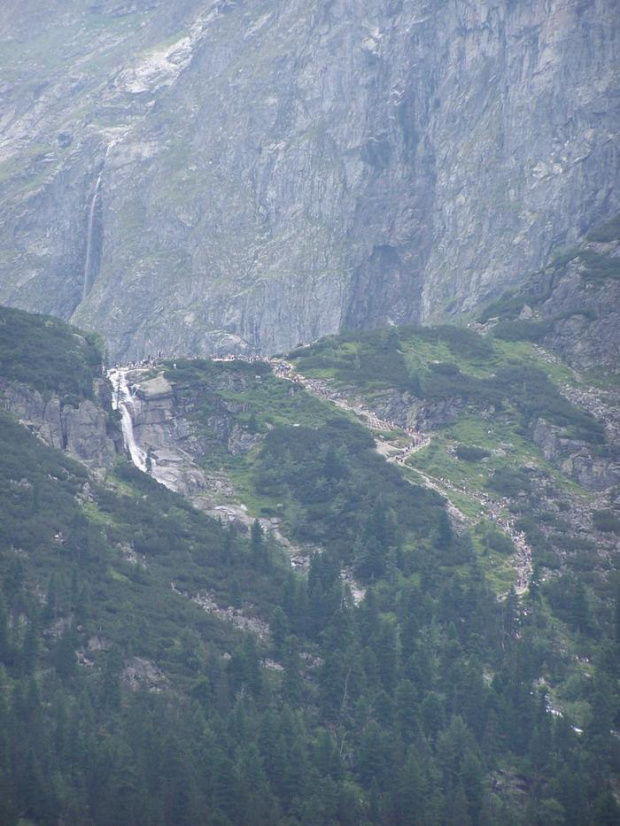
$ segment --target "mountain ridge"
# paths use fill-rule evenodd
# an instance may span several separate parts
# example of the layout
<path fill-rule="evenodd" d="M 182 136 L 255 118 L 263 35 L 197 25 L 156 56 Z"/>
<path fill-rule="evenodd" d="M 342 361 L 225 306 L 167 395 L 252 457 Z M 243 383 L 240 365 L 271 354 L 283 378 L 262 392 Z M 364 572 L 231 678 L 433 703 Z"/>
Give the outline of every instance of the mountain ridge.
<path fill-rule="evenodd" d="M 132 359 L 153 353 L 278 352 L 342 329 L 436 320 L 475 309 L 547 262 L 554 249 L 571 244 L 618 211 L 615 95 L 618 21 L 611 0 L 503 3 L 491 8 L 462 0 L 436 5 L 375 0 L 363 10 L 343 0 L 329 4 L 212 2 L 206 6 L 190 0 L 171 9 L 154 2 L 71 4 L 49 17 L 46 31 L 36 19 L 37 1 L 31 0 L 18 19 L 6 19 L 3 143 L 2 209 L 5 255 L 0 271 L 0 301 L 54 314 L 105 334 L 113 358 Z M 59 47 L 67 51 L 68 69 L 56 61 Z"/>

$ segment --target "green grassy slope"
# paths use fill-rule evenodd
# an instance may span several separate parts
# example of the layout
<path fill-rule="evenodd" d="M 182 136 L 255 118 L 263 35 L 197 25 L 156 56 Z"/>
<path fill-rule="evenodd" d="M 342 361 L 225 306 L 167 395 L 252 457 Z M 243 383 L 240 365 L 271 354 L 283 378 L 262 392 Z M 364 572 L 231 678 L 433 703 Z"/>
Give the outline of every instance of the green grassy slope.
<path fill-rule="evenodd" d="M 80 331 L 48 316 L 35 315 L 11 308 L 0 307 L 0 377 L 5 380 L 24 383 L 41 392 L 55 392 L 62 397 L 70 397 L 74 399 L 92 398 L 94 377 L 99 374 L 102 359 L 101 344 L 96 336 L 84 334 Z"/>
<path fill-rule="evenodd" d="M 253 449 L 233 456 L 221 448 L 205 450 L 200 462 L 208 471 L 223 469 L 229 473 L 242 500 L 258 516 L 279 519 L 283 530 L 296 542 L 320 546 L 337 555 L 343 563 L 357 564 L 364 553 L 360 545 L 368 517 L 377 499 L 398 525 L 400 553 L 411 558 L 409 567 L 417 567 L 413 560 L 430 549 L 441 547 L 447 562 L 462 555 L 459 538 L 445 528 L 445 513 L 440 495 L 419 486 L 408 484 L 398 470 L 375 452 L 373 438 L 351 415 L 310 394 L 300 387 L 274 376 L 264 364 L 193 362 L 166 371 L 167 378 L 174 383 L 177 396 L 191 411 L 190 415 L 203 437 L 209 439 L 211 417 L 223 404 L 237 424 L 261 439 Z"/>

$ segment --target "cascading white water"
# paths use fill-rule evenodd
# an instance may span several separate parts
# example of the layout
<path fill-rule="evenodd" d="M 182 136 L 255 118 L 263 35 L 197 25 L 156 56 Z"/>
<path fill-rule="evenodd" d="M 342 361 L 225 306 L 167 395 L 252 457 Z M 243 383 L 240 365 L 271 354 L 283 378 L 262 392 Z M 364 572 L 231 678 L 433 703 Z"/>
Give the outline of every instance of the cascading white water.
<path fill-rule="evenodd" d="M 93 239 L 96 209 L 101 187 L 103 173 L 100 173 L 97 179 L 93 193 L 89 214 L 87 229 L 87 242 L 83 282 L 83 300 L 87 299 L 91 286 L 91 275 L 93 251 Z"/>
<path fill-rule="evenodd" d="M 121 411 L 121 423 L 124 442 L 126 448 L 129 452 L 133 463 L 141 470 L 147 472 L 147 454 L 138 445 L 134 435 L 132 414 L 136 406 L 136 401 L 131 392 L 127 379 L 127 368 L 116 368 L 109 371 L 108 375 L 113 387 L 112 405 L 113 409 Z"/>

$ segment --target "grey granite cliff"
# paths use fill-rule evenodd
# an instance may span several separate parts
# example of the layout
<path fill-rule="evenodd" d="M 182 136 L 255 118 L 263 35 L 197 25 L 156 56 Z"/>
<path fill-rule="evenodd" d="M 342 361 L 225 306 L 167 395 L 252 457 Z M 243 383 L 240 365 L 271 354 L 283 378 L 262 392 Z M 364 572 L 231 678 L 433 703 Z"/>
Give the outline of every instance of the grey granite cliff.
<path fill-rule="evenodd" d="M 109 404 L 109 392 L 106 381 L 97 381 L 95 401 L 83 400 L 76 405 L 66 404 L 55 394 L 43 394 L 26 384 L 8 383 L 2 386 L 0 396 L 0 407 L 8 412 L 50 447 L 66 450 L 70 455 L 96 470 L 111 467 L 120 451 L 120 445 L 116 443 L 113 430 L 108 423 L 106 408 Z"/>
<path fill-rule="evenodd" d="M 249 349 L 274 353 L 342 328 L 438 319 L 474 309 L 547 262 L 553 249 L 574 243 L 592 226 L 618 212 L 618 33 L 620 17 L 616 0 L 445 0 L 439 3 L 422 0 L 181 0 L 24 0 L 16 14 L 0 10 L 4 46 L 0 54 L 0 302 L 57 315 L 105 334 L 113 358 L 132 358 L 154 352 L 201 354 Z"/>

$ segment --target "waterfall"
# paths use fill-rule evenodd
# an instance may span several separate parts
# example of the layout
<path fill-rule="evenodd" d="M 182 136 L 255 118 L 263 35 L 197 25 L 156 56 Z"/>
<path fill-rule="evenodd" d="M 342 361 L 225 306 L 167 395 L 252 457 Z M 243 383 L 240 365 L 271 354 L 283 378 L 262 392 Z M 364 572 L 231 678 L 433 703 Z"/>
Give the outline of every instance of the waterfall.
<path fill-rule="evenodd" d="M 131 392 L 127 379 L 127 368 L 116 368 L 109 371 L 109 377 L 113 387 L 112 406 L 114 410 L 120 410 L 122 431 L 125 446 L 128 451 L 135 466 L 146 473 L 147 467 L 147 453 L 137 445 L 134 433 L 132 413 L 136 406 L 136 401 Z"/>
<path fill-rule="evenodd" d="M 92 286 L 91 276 L 93 253 L 93 241 L 95 222 L 96 209 L 101 187 L 103 173 L 101 172 L 98 177 L 93 192 L 89 213 L 87 228 L 87 241 L 83 283 L 83 291 L 82 300 L 86 299 Z"/>
<path fill-rule="evenodd" d="M 135 369 L 118 366 L 108 371 L 108 377 L 112 386 L 112 409 L 121 411 L 121 425 L 124 445 L 131 458 L 133 464 L 141 471 L 149 474 L 152 478 L 172 491 L 179 493 L 178 478 L 168 465 L 170 461 L 169 454 L 164 460 L 162 464 L 158 464 L 158 456 L 150 447 L 146 451 L 138 444 L 134 431 L 134 419 L 141 411 L 141 401 L 133 394 L 127 375 Z M 173 456 L 172 463 L 176 461 Z"/>

